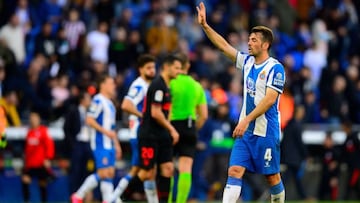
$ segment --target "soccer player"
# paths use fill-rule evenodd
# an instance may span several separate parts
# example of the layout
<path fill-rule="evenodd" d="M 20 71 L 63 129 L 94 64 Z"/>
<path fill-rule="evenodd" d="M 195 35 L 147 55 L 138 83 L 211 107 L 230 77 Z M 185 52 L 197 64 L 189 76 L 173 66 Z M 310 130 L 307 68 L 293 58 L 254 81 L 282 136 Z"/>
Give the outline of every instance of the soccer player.
<path fill-rule="evenodd" d="M 187 56 L 184 54 L 176 54 L 182 61 L 182 71 L 175 79 L 170 82 L 170 90 L 172 98 L 172 106 L 170 116 L 171 123 L 180 134 L 179 141 L 175 146 L 175 155 L 178 155 L 178 166 L 179 174 L 177 188 L 176 203 L 186 203 L 190 191 L 192 178 L 191 174 L 193 162 L 193 158 L 196 150 L 197 137 L 196 130 L 201 128 L 205 122 L 208 116 L 208 112 L 205 93 L 200 83 L 193 79 L 188 73 L 190 67 L 190 63 Z"/>
<path fill-rule="evenodd" d="M 142 122 L 140 125 L 138 137 L 139 140 L 140 170 L 138 174 L 140 180 L 144 181 L 144 188 L 147 199 L 149 203 L 153 203 L 162 202 L 167 202 L 170 188 L 170 180 L 173 175 L 174 167 L 172 160 L 173 152 L 173 144 L 178 143 L 179 135 L 175 128 L 171 124 L 168 118 L 169 111 L 171 106 L 171 100 L 169 88 L 170 80 L 174 79 L 181 70 L 181 60 L 174 55 L 168 55 L 163 60 L 161 67 L 161 74 L 153 80 L 148 89 L 144 105 Z M 159 168 L 160 174 L 158 185 L 159 197 L 157 195 L 155 178 L 156 176 L 156 166 Z"/>
<path fill-rule="evenodd" d="M 131 162 L 132 166 L 128 174 L 122 178 L 119 182 L 110 199 L 105 202 L 111 203 L 118 197 L 120 197 L 127 187 L 131 179 L 138 176 L 136 176 L 139 170 L 139 162 L 138 143 L 137 136 L 138 128 L 140 124 L 140 120 L 142 117 L 142 112 L 144 101 L 147 91 L 149 85 L 152 80 L 155 76 L 156 72 L 155 65 L 155 58 L 151 55 L 146 54 L 140 56 L 137 62 L 137 66 L 139 73 L 139 77 L 135 80 L 131 84 L 127 94 L 124 99 L 121 106 L 122 110 L 129 113 L 130 145 L 131 145 L 132 155 Z"/>
<path fill-rule="evenodd" d="M 273 35 L 272 30 L 264 26 L 257 26 L 252 28 L 248 39 L 249 54 L 245 54 L 238 51 L 233 47 L 221 36 L 208 25 L 206 19 L 206 9 L 204 3 L 201 2 L 197 8 L 198 14 L 198 21 L 206 34 L 213 44 L 235 63 L 237 69 L 242 70 L 244 91 L 243 93 L 244 103 L 240 114 L 238 123 L 233 131 L 233 136 L 235 140 L 230 157 L 229 163 L 227 184 L 224 189 L 223 198 L 223 203 L 235 203 L 240 195 L 242 184 L 242 179 L 246 170 L 265 175 L 267 181 L 270 186 L 271 200 L 272 203 L 283 203 L 285 200 L 285 192 L 280 173 L 280 122 L 278 106 L 279 95 L 282 93 L 285 81 L 285 74 L 283 66 L 275 59 L 269 56 L 269 50 L 273 41 Z"/>
<path fill-rule="evenodd" d="M 52 173 L 50 160 L 54 158 L 55 151 L 54 144 L 53 140 L 48 133 L 48 127 L 41 125 L 41 119 L 39 113 L 32 111 L 29 117 L 29 122 L 30 126 L 26 136 L 25 142 L 24 157 L 24 170 L 21 178 L 22 180 L 22 187 L 24 198 L 24 202 L 29 202 L 30 198 L 30 185 L 33 180 L 37 178 L 41 197 L 41 202 L 47 202 L 47 187 L 49 180 L 54 179 L 54 174 Z"/>
<path fill-rule="evenodd" d="M 116 86 L 113 78 L 107 75 L 99 76 L 99 82 L 98 80 L 99 93 L 94 96 L 86 117 L 86 122 L 91 128 L 91 137 L 90 144 L 93 152 L 96 168 L 96 172 L 88 176 L 80 187 L 71 197 L 72 203 L 81 203 L 87 191 L 94 189 L 100 181 L 100 188 L 103 199 L 108 199 L 113 191 L 113 179 L 115 171 L 115 159 L 121 157 L 121 148 L 117 138 L 115 130 L 116 110 L 112 100 L 115 96 L 116 91 L 115 90 Z"/>
<path fill-rule="evenodd" d="M 7 141 L 5 131 L 7 124 L 6 114 L 4 108 L 2 107 L 0 107 L 0 148 L 5 148 L 7 145 Z"/>

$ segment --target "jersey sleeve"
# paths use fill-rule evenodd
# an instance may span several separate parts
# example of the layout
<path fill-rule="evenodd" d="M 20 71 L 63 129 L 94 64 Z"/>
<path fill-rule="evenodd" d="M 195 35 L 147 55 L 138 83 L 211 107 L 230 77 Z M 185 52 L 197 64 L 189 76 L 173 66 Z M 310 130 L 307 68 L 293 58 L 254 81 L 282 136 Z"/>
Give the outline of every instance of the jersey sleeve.
<path fill-rule="evenodd" d="M 242 70 L 246 62 L 250 57 L 250 55 L 243 53 L 239 51 L 238 50 L 235 62 L 235 67 L 238 69 Z"/>
<path fill-rule="evenodd" d="M 163 103 L 165 95 L 165 91 L 163 87 L 157 83 L 155 83 L 149 87 L 148 92 L 151 94 L 148 94 L 149 98 L 148 97 L 151 106 L 153 104 L 157 104 L 161 105 Z"/>
<path fill-rule="evenodd" d="M 144 97 L 144 88 L 142 86 L 138 85 L 134 86 L 131 86 L 128 91 L 127 96 L 126 94 L 125 98 L 131 101 L 135 106 L 139 104 L 142 100 Z"/>
<path fill-rule="evenodd" d="M 274 89 L 280 93 L 282 94 L 285 83 L 285 74 L 283 66 L 280 64 L 275 64 L 271 70 L 268 77 L 267 83 L 267 87 Z"/>
<path fill-rule="evenodd" d="M 102 111 L 102 107 L 100 99 L 93 99 L 87 113 L 87 116 L 94 117 L 92 118 L 97 118 L 101 112 Z"/>

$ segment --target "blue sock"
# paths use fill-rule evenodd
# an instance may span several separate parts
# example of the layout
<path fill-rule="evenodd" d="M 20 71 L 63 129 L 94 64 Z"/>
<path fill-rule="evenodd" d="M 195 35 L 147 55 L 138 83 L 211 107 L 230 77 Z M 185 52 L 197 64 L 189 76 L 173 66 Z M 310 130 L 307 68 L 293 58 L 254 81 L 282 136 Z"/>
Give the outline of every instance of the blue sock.
<path fill-rule="evenodd" d="M 270 193 L 273 195 L 279 194 L 280 193 L 284 190 L 284 186 L 281 180 L 277 185 L 272 186 L 270 189 Z"/>
<path fill-rule="evenodd" d="M 242 186 L 242 179 L 238 178 L 232 177 L 229 176 L 227 180 L 227 184 L 230 185 Z"/>

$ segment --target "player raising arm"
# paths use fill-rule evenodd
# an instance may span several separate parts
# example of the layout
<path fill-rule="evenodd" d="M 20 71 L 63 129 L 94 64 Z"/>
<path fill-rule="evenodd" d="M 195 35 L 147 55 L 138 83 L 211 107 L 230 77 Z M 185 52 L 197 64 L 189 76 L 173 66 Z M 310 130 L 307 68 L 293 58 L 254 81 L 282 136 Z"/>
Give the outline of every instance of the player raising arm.
<path fill-rule="evenodd" d="M 279 118 L 280 114 L 278 108 L 279 95 L 282 93 L 285 82 L 285 74 L 283 66 L 275 59 L 269 56 L 269 50 L 274 38 L 271 29 L 264 26 L 257 26 L 252 28 L 250 34 L 248 42 L 249 50 L 249 54 L 242 54 L 233 47 L 221 36 L 208 25 L 206 21 L 206 10 L 202 2 L 197 8 L 198 14 L 198 21 L 201 26 L 208 37 L 216 47 L 220 49 L 225 55 L 235 62 L 236 68 L 243 72 L 242 73 L 244 84 L 243 93 L 244 103 L 239 117 L 239 121 L 233 132 L 233 137 L 236 139 L 230 157 L 227 182 L 223 196 L 223 203 L 235 203 L 240 195 L 242 184 L 242 178 L 246 170 L 258 173 L 265 175 L 267 181 L 270 186 L 271 200 L 272 203 L 283 203 L 285 200 L 285 190 L 280 175 L 280 127 Z"/>

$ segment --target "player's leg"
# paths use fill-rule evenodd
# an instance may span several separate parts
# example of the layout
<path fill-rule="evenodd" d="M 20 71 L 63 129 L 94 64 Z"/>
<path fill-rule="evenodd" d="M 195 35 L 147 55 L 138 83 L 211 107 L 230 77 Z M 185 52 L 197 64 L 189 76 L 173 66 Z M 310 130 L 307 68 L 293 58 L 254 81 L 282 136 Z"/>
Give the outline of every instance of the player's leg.
<path fill-rule="evenodd" d="M 173 177 L 174 171 L 174 166 L 172 158 L 173 156 L 173 150 L 172 141 L 169 137 L 169 139 L 165 139 L 159 140 L 159 149 L 158 156 L 157 158 L 160 172 L 157 177 L 157 185 L 158 189 L 159 201 L 162 202 L 167 203 L 169 199 L 169 196 L 171 184 L 171 178 Z"/>
<path fill-rule="evenodd" d="M 103 167 L 102 169 L 104 174 L 99 177 L 101 177 L 100 186 L 100 190 L 102 195 L 102 199 L 105 200 L 110 199 L 114 189 L 113 180 L 113 179 L 115 175 L 115 168 L 116 154 L 115 149 L 109 149 L 111 150 L 107 150 L 104 152 L 105 154 L 102 160 L 103 160 Z"/>
<path fill-rule="evenodd" d="M 94 153 L 93 154 L 96 167 L 96 172 L 92 174 L 89 175 L 84 181 L 80 187 L 76 192 L 72 194 L 71 198 L 71 202 L 74 203 L 81 203 L 85 196 L 87 192 L 92 190 L 97 187 L 101 179 L 105 178 L 106 176 L 106 170 L 104 170 L 106 167 L 107 162 L 106 164 L 107 159 L 106 158 L 106 154 L 104 150 L 96 150 L 92 152 Z"/>
<path fill-rule="evenodd" d="M 21 178 L 22 182 L 22 186 L 23 198 L 24 202 L 29 202 L 30 198 L 30 186 L 32 179 L 30 175 L 30 172 L 29 171 L 25 169 L 23 174 Z"/>
<path fill-rule="evenodd" d="M 159 203 L 155 178 L 156 176 L 156 170 L 155 168 L 149 169 L 143 169 L 141 168 L 138 174 L 139 179 L 142 181 L 143 181 L 144 189 L 147 200 L 148 203 Z"/>
<path fill-rule="evenodd" d="M 262 174 L 264 174 L 270 187 L 271 201 L 273 203 L 283 203 L 285 200 L 285 191 L 283 183 L 281 179 L 280 172 L 280 141 L 276 138 L 269 135 L 266 137 L 252 136 L 249 141 L 249 145 L 253 146 L 254 151 L 252 152 L 255 165 L 255 172 Z"/>
<path fill-rule="evenodd" d="M 228 173 L 228 178 L 224 190 L 222 203 L 234 203 L 239 199 L 242 187 L 242 179 L 244 174 L 246 170 L 246 168 L 252 169 L 251 160 L 251 156 L 244 142 L 244 138 L 237 138 L 234 143 L 230 157 Z"/>
<path fill-rule="evenodd" d="M 265 176 L 269 185 L 270 185 L 271 203 L 284 203 L 285 201 L 285 191 L 284 186 L 281 179 L 280 173 L 276 173 L 276 174 L 267 175 Z"/>
<path fill-rule="evenodd" d="M 192 174 L 193 158 L 195 155 L 197 139 L 196 130 L 195 128 L 187 128 L 187 120 L 184 126 L 177 128 L 180 133 L 180 139 L 177 145 L 177 151 L 179 156 L 178 165 L 179 174 L 177 188 L 176 203 L 186 203 L 190 192 L 192 180 Z M 195 124 L 191 125 L 195 127 Z M 177 127 L 177 125 L 174 126 Z"/>
<path fill-rule="evenodd" d="M 140 169 L 138 173 L 138 176 L 141 181 L 143 181 L 144 189 L 145 193 L 148 203 L 157 203 L 159 202 L 157 193 L 156 180 L 155 182 L 156 172 L 156 168 L 155 168 L 157 153 L 157 141 L 152 139 L 143 138 L 139 137 L 138 142 L 139 146 L 138 147 L 140 161 L 139 166 Z"/>
<path fill-rule="evenodd" d="M 106 201 L 110 203 L 113 201 L 117 198 L 121 196 L 128 186 L 130 182 L 137 174 L 139 170 L 139 158 L 138 147 L 138 143 L 137 139 L 130 139 L 130 143 L 132 152 L 132 156 L 131 161 L 132 166 L 128 174 L 121 178 L 119 182 L 111 196 L 109 200 Z"/>
<path fill-rule="evenodd" d="M 176 203 L 186 203 L 188 198 L 191 187 L 192 176 L 191 169 L 192 171 L 193 159 L 194 158 L 190 157 L 183 156 L 179 158 L 179 174 L 177 188 Z"/>

